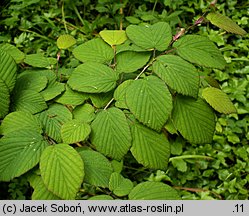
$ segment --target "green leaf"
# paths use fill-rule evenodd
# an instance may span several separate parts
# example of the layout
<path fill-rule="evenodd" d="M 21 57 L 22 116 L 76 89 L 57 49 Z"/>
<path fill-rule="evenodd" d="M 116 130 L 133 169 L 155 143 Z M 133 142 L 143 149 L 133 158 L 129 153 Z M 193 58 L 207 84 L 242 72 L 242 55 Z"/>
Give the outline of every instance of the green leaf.
<path fill-rule="evenodd" d="M 46 57 L 44 57 L 44 55 L 40 53 L 35 53 L 37 54 L 30 54 L 25 56 L 24 62 L 29 65 L 34 66 L 32 67 L 46 68 L 51 66 L 51 64 L 54 64 L 58 61 L 52 62 L 51 63 L 51 59 Z"/>
<path fill-rule="evenodd" d="M 61 126 L 72 119 L 72 115 L 70 111 L 65 107 L 63 105 L 55 104 L 51 104 L 49 108 L 41 113 L 38 114 L 38 116 L 40 120 L 43 127 L 44 131 L 46 134 L 48 136 L 55 140 L 55 141 L 60 142 L 62 141 L 61 134 Z"/>
<path fill-rule="evenodd" d="M 66 35 L 60 35 L 58 39 L 57 40 L 57 47 L 60 49 L 67 49 L 75 44 L 76 42 L 75 38 L 73 36 L 65 34 Z"/>
<path fill-rule="evenodd" d="M 113 95 L 113 91 L 109 91 L 111 92 L 96 94 L 90 94 L 90 98 L 94 107 L 98 108 L 102 108 L 105 107 L 108 102 L 112 99 Z"/>
<path fill-rule="evenodd" d="M 84 175 L 84 165 L 82 159 L 76 150 L 72 147 L 66 144 L 59 144 L 55 145 L 51 145 L 45 149 L 41 157 L 40 162 L 40 167 L 42 179 L 48 190 L 52 192 L 59 197 L 63 199 L 68 200 L 75 199 L 76 194 L 78 191 L 83 181 Z"/>
<path fill-rule="evenodd" d="M 160 169 L 165 170 L 167 167 L 168 161 L 170 154 L 170 145 L 167 139 L 164 134 L 159 134 L 156 132 L 138 123 L 134 123 L 131 128 L 132 136 L 132 145 L 131 150 L 132 154 L 138 162 L 144 166 L 149 168 Z"/>
<path fill-rule="evenodd" d="M 178 159 L 176 160 L 172 160 L 172 163 L 175 168 L 177 168 L 178 171 L 182 172 L 186 172 L 187 170 L 187 163 L 182 159 Z"/>
<path fill-rule="evenodd" d="M 205 88 L 202 92 L 202 95 L 205 100 L 217 111 L 221 113 L 227 114 L 236 113 L 236 109 L 235 107 L 227 95 L 219 89 L 212 87 L 207 87 L 209 88 Z"/>
<path fill-rule="evenodd" d="M 133 187 L 133 184 L 131 180 L 123 177 L 121 174 L 115 172 L 113 173 L 112 174 L 110 178 L 109 187 L 109 188 L 115 195 L 120 197 L 125 196 L 129 194 Z"/>
<path fill-rule="evenodd" d="M 55 100 L 58 104 L 59 103 L 66 105 L 72 105 L 76 106 L 84 103 L 85 100 L 89 98 L 88 94 L 83 93 L 74 91 L 67 85 L 66 86 L 66 91 L 60 96 Z"/>
<path fill-rule="evenodd" d="M 126 52 L 121 52 L 117 54 L 116 59 L 116 70 L 120 73 L 131 73 L 136 71 L 141 68 L 149 61 L 151 54 L 150 52 L 140 52 L 128 51 L 124 51 Z"/>
<path fill-rule="evenodd" d="M 149 25 L 143 26 L 131 25 L 127 27 L 126 32 L 127 35 L 130 40 L 137 45 L 147 50 L 151 50 L 156 49 L 160 51 L 162 51 L 166 50 L 170 43 L 172 39 L 171 29 L 168 23 L 163 22 L 159 22 L 155 24 L 150 26 Z"/>
<path fill-rule="evenodd" d="M 129 127 L 125 116 L 123 112 L 117 108 L 110 108 L 110 109 L 99 112 L 95 119 L 92 123 L 92 128 L 91 139 L 92 143 L 96 146 L 97 150 L 105 155 L 113 158 L 119 160 L 126 154 L 130 147 L 131 143 L 131 135 Z"/>
<path fill-rule="evenodd" d="M 23 130 L 16 131 L 12 133 L 7 135 L 0 139 L 0 181 L 9 181 L 15 177 L 17 177 L 25 173 L 32 168 L 38 164 L 41 155 L 43 151 L 48 145 L 48 144 L 38 132 L 31 129 L 21 129 Z"/>
<path fill-rule="evenodd" d="M 89 62 L 107 63 L 111 61 L 114 57 L 114 50 L 101 39 L 99 38 L 95 39 L 93 39 L 87 42 L 76 47 L 73 51 L 73 55 L 79 60 L 83 62 Z"/>
<path fill-rule="evenodd" d="M 94 196 L 89 198 L 88 200 L 114 200 L 111 196 L 107 195 L 96 195 Z"/>
<path fill-rule="evenodd" d="M 61 134 L 63 142 L 63 143 L 72 144 L 78 142 L 83 141 L 88 138 L 89 135 L 91 131 L 91 129 L 90 125 L 86 123 L 79 120 L 74 119 L 70 121 L 69 121 L 62 125 L 61 130 Z"/>
<path fill-rule="evenodd" d="M 112 46 L 114 45 L 118 45 L 124 43 L 127 39 L 126 32 L 123 30 L 104 30 L 99 33 L 103 40 L 107 43 Z"/>
<path fill-rule="evenodd" d="M 84 182 L 93 185 L 97 187 L 102 187 L 107 188 L 108 186 L 110 177 L 113 171 L 112 167 L 108 159 L 101 154 L 95 151 L 89 150 L 84 150 L 79 152 L 79 153 L 83 160 L 84 164 L 85 175 Z"/>
<path fill-rule="evenodd" d="M 228 17 L 216 12 L 210 12 L 206 17 L 212 24 L 216 26 L 229 32 L 241 35 L 246 35 L 247 33 L 247 32 L 236 24 L 233 20 Z"/>
<path fill-rule="evenodd" d="M 200 144 L 205 143 L 209 143 L 212 141 L 213 135 L 215 128 L 215 116 L 212 110 L 206 102 L 199 98 L 197 100 L 187 97 L 180 96 L 176 97 L 173 111 L 172 115 L 172 119 L 174 124 L 177 129 L 182 135 L 183 137 L 192 143 L 196 143 Z"/>
<path fill-rule="evenodd" d="M 118 75 L 109 67 L 105 65 L 98 63 L 91 63 L 89 62 L 78 66 L 73 72 L 71 77 L 69 78 L 68 83 L 70 87 L 74 90 L 75 90 L 88 93 L 96 93 L 107 92 L 111 90 L 116 86 L 116 82 L 118 79 Z"/>
<path fill-rule="evenodd" d="M 135 81 L 134 80 L 130 80 L 130 79 L 125 81 L 117 87 L 114 92 L 114 97 L 116 101 L 115 104 L 116 107 L 128 109 L 127 105 L 126 104 L 126 92 L 131 83 Z"/>
<path fill-rule="evenodd" d="M 207 67 L 211 67 L 220 69 L 224 69 L 226 62 L 224 58 L 219 50 L 212 41 L 210 41 L 207 37 L 203 36 L 195 35 L 186 35 L 181 38 L 174 43 L 173 46 L 176 50 L 178 55 L 184 59 L 192 63 L 195 63 L 199 65 Z"/>
<path fill-rule="evenodd" d="M 3 82 L 1 78 L 0 79 L 0 119 L 4 117 L 4 116 L 8 114 L 10 101 L 10 97 L 9 90 L 5 83 Z"/>
<path fill-rule="evenodd" d="M 5 51 L 7 53 L 14 59 L 16 63 L 21 63 L 25 57 L 25 54 L 16 47 L 12 45 L 7 43 L 2 43 L 4 44 L 0 44 L 0 49 Z"/>
<path fill-rule="evenodd" d="M 95 110 L 93 106 L 89 104 L 83 104 L 85 105 L 77 106 L 73 111 L 73 115 L 75 120 L 76 119 L 86 122 L 91 122 L 95 117 Z"/>
<path fill-rule="evenodd" d="M 170 93 L 167 87 L 163 81 L 158 78 L 154 76 L 149 76 L 135 81 L 129 85 L 126 91 L 126 103 L 128 107 L 138 120 L 147 126 L 151 128 L 159 131 L 163 126 L 166 122 L 171 112 L 172 108 L 172 98 Z"/>
<path fill-rule="evenodd" d="M 46 102 L 45 101 L 41 94 L 35 91 L 31 90 L 24 90 L 19 92 L 18 93 L 17 91 L 13 97 L 13 102 L 12 107 L 13 111 L 27 111 L 31 113 L 31 114 L 35 114 L 42 111 L 47 108 Z"/>
<path fill-rule="evenodd" d="M 181 199 L 176 190 L 169 186 L 161 182 L 142 182 L 144 183 L 139 183 L 138 185 L 134 187 L 132 191 L 130 192 L 129 197 L 130 200 L 179 200 Z"/>
<path fill-rule="evenodd" d="M 16 75 L 17 67 L 15 62 L 13 58 L 6 52 L 0 49 L 0 77 L 1 79 L 5 84 L 8 88 L 10 93 L 13 89 L 16 81 Z"/>
<path fill-rule="evenodd" d="M 23 130 L 24 129 L 37 131 L 37 133 L 41 134 L 42 132 L 42 128 L 39 119 L 35 116 L 29 113 L 30 112 L 21 111 L 18 111 L 10 113 L 3 119 L 1 126 L 1 134 L 4 135 L 10 135 L 15 131 Z"/>
<path fill-rule="evenodd" d="M 171 55 L 162 55 L 164 56 L 159 56 L 153 64 L 153 71 L 173 89 L 180 93 L 184 95 L 188 95 L 190 96 L 197 97 L 199 88 L 199 74 L 196 69 L 193 65 L 185 61 L 181 58 L 177 56 Z"/>
<path fill-rule="evenodd" d="M 41 177 L 42 176 L 40 176 L 33 174 L 30 178 L 29 176 L 29 181 L 31 185 L 31 186 L 34 190 L 32 194 L 32 200 L 60 200 L 60 198 L 59 197 L 55 195 L 47 189 Z"/>

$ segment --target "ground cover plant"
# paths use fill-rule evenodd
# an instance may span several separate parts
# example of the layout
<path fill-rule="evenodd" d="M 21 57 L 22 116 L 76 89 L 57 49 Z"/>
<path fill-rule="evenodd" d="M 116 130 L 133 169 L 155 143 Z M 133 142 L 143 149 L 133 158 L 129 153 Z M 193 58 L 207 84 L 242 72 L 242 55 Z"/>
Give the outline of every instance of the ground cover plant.
<path fill-rule="evenodd" d="M 122 1 L 86 1 L 71 4 L 67 1 L 50 1 L 48 6 L 45 1 L 14 1 L 3 6 L 2 28 L 0 50 L 0 116 L 1 120 L 0 133 L 0 175 L 2 198 L 23 199 L 196 199 L 248 199 L 248 193 L 248 82 L 248 67 L 243 62 L 247 61 L 248 46 L 241 39 L 246 36 L 246 31 L 222 13 L 226 4 L 219 4 L 214 1 L 199 5 L 198 1 L 185 2 L 155 1 L 134 2 Z M 231 56 L 232 45 L 220 49 L 216 46 L 229 43 L 229 37 L 238 38 L 235 45 L 237 49 L 242 50 L 238 56 Z M 40 13 L 28 13 L 27 7 Z M 196 14 L 195 18 L 189 19 L 188 13 Z M 198 11 L 190 8 L 194 5 L 198 5 Z M 27 13 L 25 18 L 19 18 L 23 12 Z M 236 58 L 238 62 L 227 64 Z M 228 36 L 222 35 L 225 30 Z M 240 22 L 247 22 L 246 18 Z"/>

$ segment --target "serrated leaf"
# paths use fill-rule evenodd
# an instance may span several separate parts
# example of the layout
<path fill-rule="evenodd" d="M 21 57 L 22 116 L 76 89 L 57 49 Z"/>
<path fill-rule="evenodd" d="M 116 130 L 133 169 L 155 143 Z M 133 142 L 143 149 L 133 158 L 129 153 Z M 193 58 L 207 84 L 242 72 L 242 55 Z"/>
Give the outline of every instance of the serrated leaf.
<path fill-rule="evenodd" d="M 109 187 L 109 188 L 115 195 L 120 197 L 125 196 L 129 194 L 133 187 L 133 184 L 131 180 L 123 177 L 121 174 L 115 172 L 113 173 L 112 174 L 110 178 Z"/>
<path fill-rule="evenodd" d="M 184 95 L 188 95 L 190 96 L 197 97 L 199 88 L 199 74 L 196 68 L 191 64 L 185 61 L 181 58 L 177 56 L 169 55 L 165 55 L 163 56 L 159 56 L 153 64 L 153 70 L 161 79 L 165 81 L 167 85 L 171 87 L 171 88 Z"/>
<path fill-rule="evenodd" d="M 0 79 L 0 119 L 4 117 L 4 116 L 8 114 L 10 101 L 10 97 L 9 90 L 5 83 L 3 82 L 1 78 Z"/>
<path fill-rule="evenodd" d="M 98 63 L 92 63 L 89 62 L 78 66 L 73 72 L 71 77 L 69 78 L 68 83 L 70 87 L 74 90 L 75 90 L 88 93 L 96 93 L 107 92 L 111 90 L 116 86 L 116 82 L 118 79 L 118 75 L 109 67 L 105 65 Z"/>
<path fill-rule="evenodd" d="M 107 63 L 111 61 L 114 57 L 114 50 L 101 39 L 99 38 L 95 39 L 93 39 L 78 46 L 73 50 L 73 55 L 79 60 L 83 62 L 92 62 Z"/>
<path fill-rule="evenodd" d="M 169 186 L 161 182 L 144 182 L 139 184 L 133 188 L 129 195 L 129 199 L 132 200 L 179 200 L 181 199 L 179 195 L 176 190 Z"/>
<path fill-rule="evenodd" d="M 72 46 L 76 43 L 76 41 L 74 37 L 70 35 L 60 35 L 58 39 L 57 40 L 57 47 L 60 49 L 67 49 Z"/>
<path fill-rule="evenodd" d="M 61 130 L 61 134 L 63 142 L 63 143 L 72 144 L 77 142 L 84 141 L 89 135 L 91 131 L 91 129 L 90 125 L 86 123 L 79 120 L 74 119 L 70 121 L 69 121 L 62 125 Z"/>
<path fill-rule="evenodd" d="M 48 189 L 48 190 L 52 192 L 56 195 L 63 199 L 69 200 L 70 199 L 75 199 L 76 194 L 80 187 L 84 177 L 84 165 L 82 159 L 76 150 L 72 147 L 66 144 L 59 144 L 55 145 L 51 145 L 45 149 L 41 157 L 40 161 L 40 165 L 41 175 L 44 183 Z"/>
<path fill-rule="evenodd" d="M 89 104 L 83 104 L 85 105 L 77 106 L 73 111 L 73 115 L 75 120 L 76 119 L 86 122 L 91 122 L 95 117 L 95 110 L 93 106 Z"/>
<path fill-rule="evenodd" d="M 175 99 L 174 108 L 172 114 L 172 120 L 177 130 L 181 133 L 183 137 L 192 143 L 196 143 L 200 144 L 205 143 L 209 143 L 212 141 L 213 135 L 215 128 L 215 116 L 212 110 L 206 102 L 199 98 L 197 100 L 187 97 L 179 96 Z"/>
<path fill-rule="evenodd" d="M 132 145 L 131 150 L 132 154 L 138 162 L 139 163 L 146 167 L 150 168 L 159 169 L 165 170 L 167 167 L 168 161 L 170 154 L 170 145 L 165 135 L 156 132 L 138 123 L 134 123 L 131 128 L 132 136 Z"/>
<path fill-rule="evenodd" d="M 99 33 L 103 40 L 107 43 L 112 46 L 117 45 L 124 43 L 127 39 L 126 32 L 123 30 L 104 30 Z"/>
<path fill-rule="evenodd" d="M 3 50 L 9 54 L 14 59 L 16 63 L 18 63 L 22 62 L 25 57 L 25 54 L 16 47 L 12 45 L 7 43 L 2 43 L 4 44 L 0 44 L 0 49 Z"/>
<path fill-rule="evenodd" d="M 55 100 L 58 104 L 59 103 L 66 105 L 72 105 L 76 106 L 84 103 L 85 100 L 89 98 L 88 94 L 87 94 L 80 92 L 73 91 L 67 84 L 66 87 L 66 91 L 60 96 Z"/>
<path fill-rule="evenodd" d="M 51 58 L 48 58 L 43 55 L 44 54 L 38 53 L 36 54 L 32 54 L 26 55 L 24 61 L 25 63 L 34 67 L 45 68 L 50 67 L 51 64 L 56 64 L 56 60 L 55 63 L 53 60 L 51 63 Z"/>
<path fill-rule="evenodd" d="M 13 98 L 12 110 L 15 111 L 27 111 L 31 113 L 31 114 L 35 114 L 42 111 L 47 108 L 46 102 L 45 101 L 41 94 L 35 91 L 31 90 L 22 90 L 24 91 L 16 92 Z"/>
<path fill-rule="evenodd" d="M 125 81 L 117 87 L 114 92 L 114 97 L 116 101 L 115 104 L 116 107 L 128 109 L 127 105 L 126 104 L 126 92 L 131 83 L 135 81 L 134 80 L 130 80 L 130 79 Z"/>
<path fill-rule="evenodd" d="M 113 91 L 112 91 L 105 93 L 93 94 L 89 94 L 91 100 L 94 107 L 98 108 L 102 108 L 105 107 L 108 102 L 112 99 L 113 95 Z"/>
<path fill-rule="evenodd" d="M 138 120 L 147 126 L 151 128 L 159 131 L 163 126 L 166 122 L 171 112 L 172 108 L 172 98 L 170 93 L 167 87 L 163 81 L 158 78 L 154 76 L 149 76 L 135 81 L 129 85 L 126 91 L 126 103 L 128 107 Z"/>
<path fill-rule="evenodd" d="M 43 127 L 45 134 L 53 139 L 58 142 L 60 142 L 62 141 L 61 136 L 61 126 L 72 119 L 72 114 L 67 108 L 62 105 L 56 104 L 52 104 L 49 108 L 41 113 L 38 114 L 38 117 Z"/>
<path fill-rule="evenodd" d="M 16 80 L 17 73 L 16 75 L 17 68 L 16 64 L 13 58 L 6 52 L 0 49 L 0 77 L 1 79 L 5 84 L 8 88 L 10 93 L 13 90 Z"/>
<path fill-rule="evenodd" d="M 221 113 L 228 114 L 235 113 L 237 112 L 235 107 L 229 98 L 228 95 L 219 89 L 212 87 L 207 87 L 209 88 L 205 88 L 202 92 L 202 95 L 205 100 L 217 111 Z"/>
<path fill-rule="evenodd" d="M 12 133 L 7 135 L 0 139 L 0 181 L 9 181 L 15 177 L 17 177 L 25 173 L 32 168 L 38 164 L 41 155 L 43 151 L 48 145 L 48 144 L 38 132 L 31 129 L 21 129 L 23 130 L 16 131 Z"/>
<path fill-rule="evenodd" d="M 1 124 L 1 134 L 4 135 L 10 135 L 15 131 L 23 130 L 24 129 L 28 129 L 36 131 L 40 134 L 42 133 L 42 128 L 40 122 L 37 117 L 28 112 L 22 111 L 17 111 L 15 112 L 9 113 L 3 120 Z"/>
<path fill-rule="evenodd" d="M 92 123 L 91 127 L 92 127 L 91 139 L 92 143 L 96 146 L 97 150 L 105 155 L 113 158 L 119 160 L 126 154 L 130 147 L 131 143 L 131 136 L 130 129 L 127 122 L 126 118 L 123 112 L 117 108 L 112 108 L 99 112 L 95 119 Z"/>
<path fill-rule="evenodd" d="M 107 158 L 106 158 L 101 154 L 95 151 L 89 150 L 83 150 L 85 151 L 80 151 L 79 153 L 83 160 L 84 164 L 85 175 L 84 182 L 98 187 L 102 187 L 107 188 L 108 186 L 110 177 L 113 171 L 112 167 L 110 163 Z"/>
<path fill-rule="evenodd" d="M 216 12 L 210 12 L 206 17 L 212 24 L 229 32 L 241 35 L 243 35 L 247 34 L 247 32 L 236 24 L 233 20 L 228 17 Z"/>
<path fill-rule="evenodd" d="M 219 50 L 212 41 L 210 41 L 207 37 L 203 36 L 195 35 L 186 35 L 181 38 L 174 43 L 173 46 L 176 50 L 177 54 L 184 59 L 192 63 L 195 63 L 202 66 L 215 68 L 222 69 L 225 67 L 226 62 L 224 58 Z"/>
<path fill-rule="evenodd" d="M 149 61 L 151 54 L 150 52 L 140 52 L 128 51 L 124 51 L 126 52 L 121 52 L 116 55 L 116 70 L 120 73 L 131 73 L 136 71 L 141 68 Z"/>
<path fill-rule="evenodd" d="M 171 29 L 168 23 L 163 22 L 159 22 L 155 24 L 150 26 L 149 25 L 143 26 L 131 25 L 127 27 L 126 32 L 127 35 L 130 40 L 137 45 L 147 50 L 158 49 L 156 50 L 162 51 L 166 50 L 169 45 L 169 44 L 172 39 Z"/>

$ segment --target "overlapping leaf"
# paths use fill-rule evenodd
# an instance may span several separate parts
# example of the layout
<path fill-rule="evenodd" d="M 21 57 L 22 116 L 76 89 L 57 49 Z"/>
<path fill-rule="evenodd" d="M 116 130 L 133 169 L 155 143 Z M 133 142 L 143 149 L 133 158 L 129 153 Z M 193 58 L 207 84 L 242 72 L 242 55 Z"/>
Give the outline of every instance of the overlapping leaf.
<path fill-rule="evenodd" d="M 134 187 L 132 191 L 130 192 L 129 197 L 130 200 L 179 200 L 181 199 L 179 195 L 176 190 L 169 186 L 161 182 L 143 182 Z"/>
<path fill-rule="evenodd" d="M 120 160 L 126 154 L 130 147 L 131 143 L 131 135 L 129 127 L 125 116 L 123 112 L 117 108 L 109 108 L 111 109 L 101 111 L 96 117 L 91 126 L 92 126 L 91 141 L 96 146 L 97 150 L 105 155 L 109 156 L 115 159 Z"/>
<path fill-rule="evenodd" d="M 73 50 L 73 54 L 75 57 L 76 58 L 83 62 L 93 62 L 106 63 L 111 61 L 114 57 L 114 52 L 112 48 L 101 39 L 99 38 L 95 39 L 93 39 L 78 46 Z"/>
<path fill-rule="evenodd" d="M 93 94 L 89 94 L 89 96 L 92 102 L 93 106 L 97 108 L 101 108 L 105 107 L 108 102 L 112 99 L 113 95 L 113 91 L 112 91 L 105 93 Z"/>
<path fill-rule="evenodd" d="M 76 119 L 86 122 L 91 122 L 95 117 L 95 110 L 93 106 L 89 104 L 86 104 L 78 106 L 73 110 L 73 115 L 74 119 Z"/>
<path fill-rule="evenodd" d="M 44 183 L 48 190 L 52 192 L 59 197 L 63 199 L 75 199 L 76 194 L 80 187 L 84 177 L 84 165 L 82 159 L 76 150 L 72 147 L 66 144 L 58 144 L 56 145 L 52 145 L 46 148 L 41 157 L 40 161 L 40 165 L 41 175 Z"/>
<path fill-rule="evenodd" d="M 89 62 L 84 64 L 80 65 L 74 70 L 72 75 L 71 76 L 68 81 L 69 86 L 74 90 L 90 93 L 96 93 L 107 92 L 111 90 L 116 86 L 116 82 L 118 79 L 118 75 L 109 67 L 105 65 L 98 63 Z"/>
<path fill-rule="evenodd" d="M 195 67 L 191 64 L 185 61 L 181 58 L 177 56 L 173 55 L 166 55 L 162 56 L 159 56 L 153 64 L 153 71 L 173 89 L 180 93 L 184 95 L 188 95 L 190 96 L 197 97 L 199 86 L 199 75 Z"/>
<path fill-rule="evenodd" d="M 164 134 L 159 134 L 156 132 L 138 123 L 136 123 L 132 125 L 132 144 L 131 151 L 136 160 L 145 167 L 165 170 L 167 167 L 168 161 L 170 154 L 170 145 L 167 139 Z"/>
<path fill-rule="evenodd" d="M 7 115 L 9 108 L 10 101 L 10 97 L 9 90 L 5 83 L 3 82 L 1 78 L 0 79 L 0 119 L 4 117 L 6 115 Z"/>
<path fill-rule="evenodd" d="M 49 144 L 43 139 L 42 135 L 36 131 L 31 129 L 21 129 L 23 130 L 16 131 L 12 133 L 7 135 L 0 139 L 0 181 L 9 181 L 15 177 L 17 177 L 23 174 L 38 164 L 41 155 L 43 151 Z"/>
<path fill-rule="evenodd" d="M 126 34 L 124 30 L 104 30 L 99 33 L 103 40 L 107 43 L 112 46 L 114 45 L 118 45 L 124 43 L 127 39 L 127 38 Z"/>
<path fill-rule="evenodd" d="M 212 87 L 207 87 L 209 88 L 205 88 L 202 92 L 202 95 L 205 100 L 217 111 L 221 113 L 227 114 L 236 113 L 236 109 L 229 98 L 224 92 L 219 89 Z"/>
<path fill-rule="evenodd" d="M 32 54 L 26 55 L 24 61 L 25 63 L 34 67 L 45 68 L 49 67 L 49 66 L 57 63 L 57 60 L 54 58 L 48 58 L 44 56 L 44 55 L 40 53 L 35 53 L 37 54 Z"/>
<path fill-rule="evenodd" d="M 95 151 L 89 150 L 84 150 L 79 152 L 79 153 L 82 158 L 84 163 L 84 167 L 85 175 L 84 182 L 96 186 L 107 188 L 109 183 L 110 177 L 113 171 L 112 167 L 110 163 L 107 158 L 106 158 L 101 154 Z"/>
<path fill-rule="evenodd" d="M 135 81 L 129 85 L 126 91 L 126 103 L 131 112 L 132 112 L 139 121 L 151 128 L 159 131 L 163 126 L 166 122 L 171 112 L 172 108 L 172 98 L 170 93 L 167 87 L 163 81 L 158 78 L 154 76 L 148 76 L 147 78 L 141 79 Z"/>
<path fill-rule="evenodd" d="M 0 44 L 0 49 L 3 50 L 11 56 L 12 56 L 12 58 L 17 62 L 15 63 L 19 63 L 22 62 L 25 57 L 25 54 L 16 47 L 12 45 L 7 43 L 2 43 L 4 44 Z"/>
<path fill-rule="evenodd" d="M 208 67 L 212 67 L 220 69 L 224 69 L 226 62 L 224 58 L 219 50 L 212 41 L 210 41 L 207 37 L 203 36 L 195 35 L 186 35 L 181 38 L 174 43 L 172 47 L 176 48 L 177 54 L 181 56 L 184 59 L 190 62 L 195 63 L 202 66 Z"/>
<path fill-rule="evenodd" d="M 177 129 L 182 135 L 184 138 L 191 142 L 200 144 L 204 143 L 208 143 L 212 141 L 213 135 L 215 128 L 215 116 L 212 110 L 206 102 L 199 98 L 196 100 L 188 97 L 178 96 L 175 100 L 173 113 L 172 114 L 172 119 L 174 124 Z"/>
<path fill-rule="evenodd" d="M 65 34 L 66 35 L 60 35 L 58 39 L 57 40 L 57 47 L 60 49 L 67 49 L 75 44 L 76 42 L 75 38 L 73 36 Z"/>
<path fill-rule="evenodd" d="M 145 26 L 143 26 L 131 25 L 127 27 L 126 32 L 127 35 L 130 40 L 137 45 L 147 50 L 158 49 L 156 50 L 162 51 L 166 50 L 172 38 L 171 29 L 168 23 L 163 22 L 159 22 L 155 24 L 150 26 L 149 25 Z"/>

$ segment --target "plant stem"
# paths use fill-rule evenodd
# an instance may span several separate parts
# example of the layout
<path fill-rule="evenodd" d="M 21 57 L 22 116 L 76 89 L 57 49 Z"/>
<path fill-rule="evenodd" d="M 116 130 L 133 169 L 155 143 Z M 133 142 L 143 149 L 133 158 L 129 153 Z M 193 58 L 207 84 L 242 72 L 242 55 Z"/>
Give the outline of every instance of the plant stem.
<path fill-rule="evenodd" d="M 83 26 L 85 25 L 84 21 L 81 16 L 77 8 L 73 2 L 73 8 L 75 12 Z"/>
<path fill-rule="evenodd" d="M 150 63 L 146 65 L 143 69 L 138 75 L 135 79 L 136 80 L 140 79 L 139 78 L 146 70 L 151 64 L 152 63 Z"/>
<path fill-rule="evenodd" d="M 62 19 L 66 33 L 68 34 L 68 31 L 65 20 L 64 6 L 64 0 L 62 3 Z"/>
<path fill-rule="evenodd" d="M 104 108 L 105 111 L 111 104 L 114 100 L 114 98 L 112 98 L 107 104 Z"/>
<path fill-rule="evenodd" d="M 213 160 L 214 158 L 208 156 L 198 155 L 181 155 L 183 156 L 178 156 L 170 158 L 169 161 L 170 162 L 174 161 L 172 160 L 185 159 L 202 159 L 209 160 Z"/>

